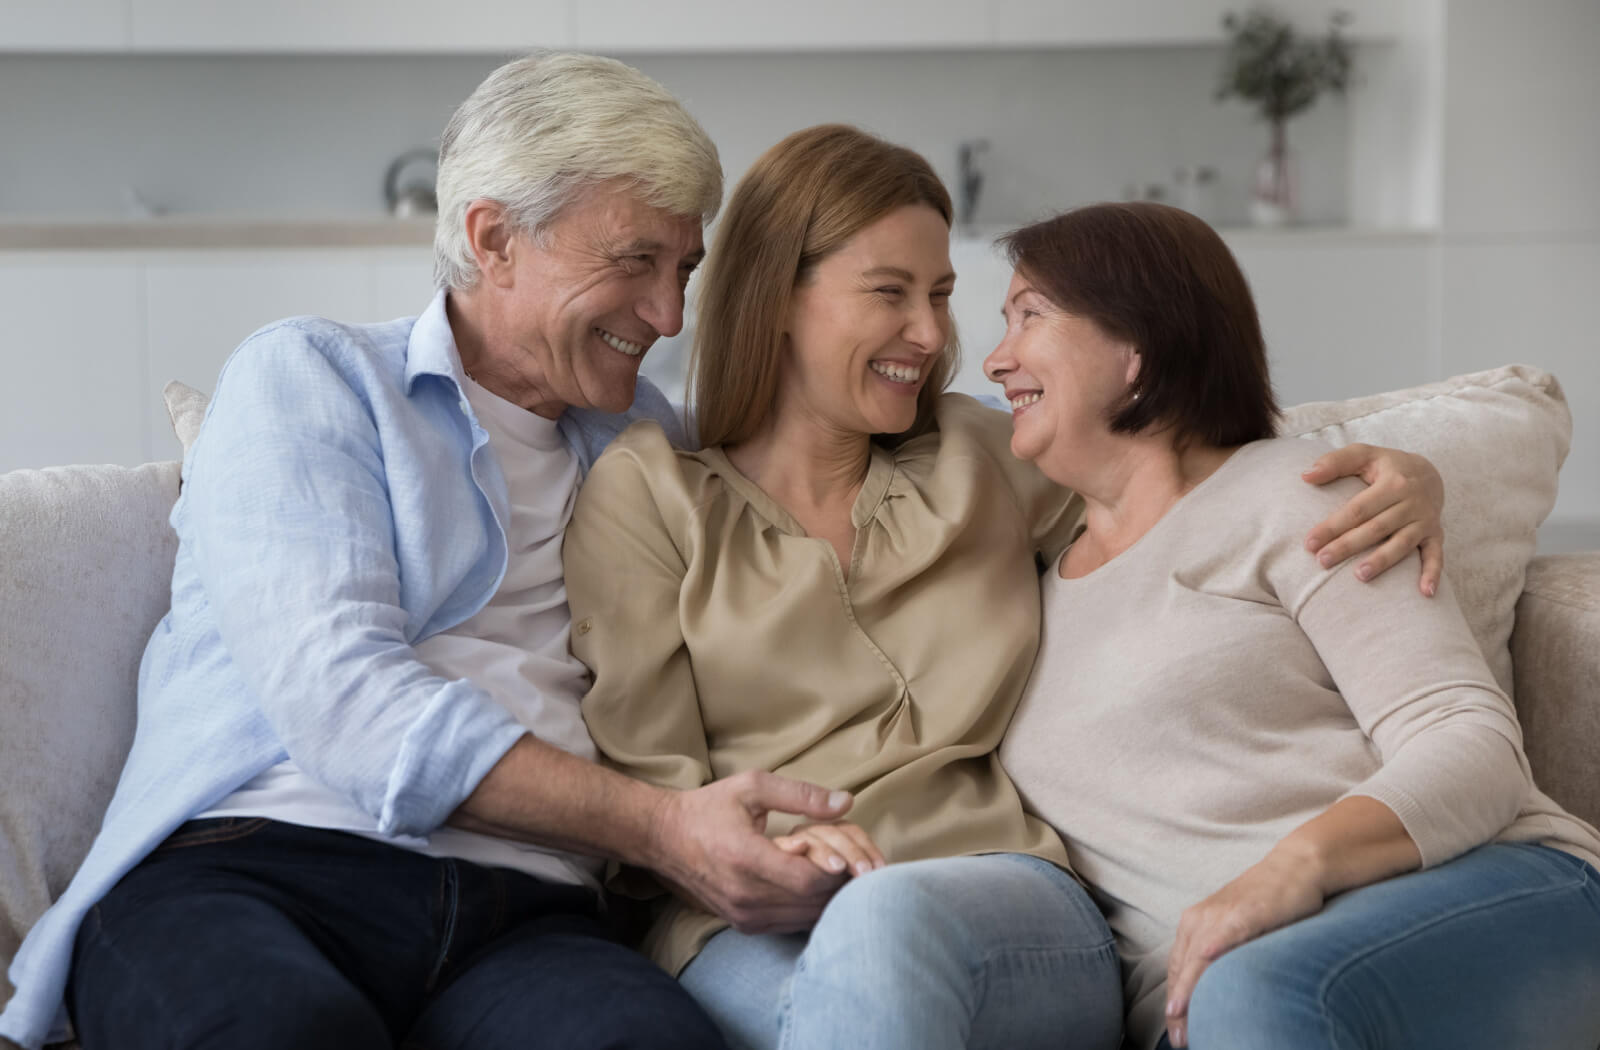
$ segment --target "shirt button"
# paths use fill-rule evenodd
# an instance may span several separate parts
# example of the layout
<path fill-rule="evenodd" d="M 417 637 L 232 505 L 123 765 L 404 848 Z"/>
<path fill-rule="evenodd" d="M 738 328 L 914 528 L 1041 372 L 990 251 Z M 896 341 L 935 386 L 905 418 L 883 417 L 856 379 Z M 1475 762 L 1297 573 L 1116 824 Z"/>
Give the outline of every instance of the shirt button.
<path fill-rule="evenodd" d="M 577 632 L 580 636 L 588 634 L 591 630 L 593 625 L 591 618 L 586 618 L 577 623 Z"/>

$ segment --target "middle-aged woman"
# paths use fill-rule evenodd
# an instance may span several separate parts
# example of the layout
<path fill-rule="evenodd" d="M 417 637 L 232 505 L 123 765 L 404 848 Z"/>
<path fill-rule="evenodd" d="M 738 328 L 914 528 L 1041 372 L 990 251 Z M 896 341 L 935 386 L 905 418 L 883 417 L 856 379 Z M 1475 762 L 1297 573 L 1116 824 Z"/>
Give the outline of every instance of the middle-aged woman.
<path fill-rule="evenodd" d="M 595 671 L 583 714 L 599 748 L 620 769 L 655 783 L 688 789 L 747 770 L 768 770 L 854 793 L 849 825 L 798 828 L 774 818 L 779 843 L 829 871 L 852 875 L 807 934 L 741 933 L 689 899 L 668 900 L 646 943 L 651 955 L 680 976 L 736 1045 L 761 1048 L 1116 1047 L 1121 1034 L 1121 980 L 1109 929 L 1069 870 L 1060 838 L 1024 810 L 995 753 L 1034 658 L 1039 627 L 1035 551 L 1059 551 L 1079 505 L 1010 454 L 1007 417 L 960 395 L 939 396 L 955 359 L 950 319 L 949 196 L 922 157 L 851 128 L 829 126 L 798 132 L 766 152 L 735 191 L 722 222 L 700 306 L 695 385 L 701 452 L 676 452 L 655 426 L 630 428 L 596 464 L 578 498 L 564 549 L 575 653 Z"/>
<path fill-rule="evenodd" d="M 1086 500 L 1082 531 L 1043 580 L 1044 630 L 1038 662 L 1000 754 L 1028 805 L 1065 835 L 1074 869 L 1090 885 L 1118 936 L 1134 1043 L 1216 1050 L 1417 1048 L 1595 1050 L 1600 1029 L 1600 836 L 1534 787 L 1512 705 L 1496 684 L 1447 586 L 1430 602 L 1398 572 L 1368 586 L 1303 556 L 1300 535 L 1349 493 L 1344 483 L 1317 490 L 1299 480 L 1306 442 L 1272 438 L 1275 413 L 1260 328 L 1247 284 L 1222 240 L 1198 218 L 1155 204 L 1086 207 L 1013 233 L 1006 241 L 1016 270 L 1005 305 L 1007 336 L 984 364 L 1013 405 L 1013 451 Z"/>

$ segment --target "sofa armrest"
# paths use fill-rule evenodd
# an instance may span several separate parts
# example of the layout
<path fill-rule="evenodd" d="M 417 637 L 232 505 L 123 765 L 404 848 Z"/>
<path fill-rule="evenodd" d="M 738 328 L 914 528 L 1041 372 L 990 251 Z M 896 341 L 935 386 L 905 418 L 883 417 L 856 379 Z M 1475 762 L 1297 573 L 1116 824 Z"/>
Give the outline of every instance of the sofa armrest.
<path fill-rule="evenodd" d="M 1517 707 L 1529 760 L 1539 787 L 1569 811 L 1592 824 L 1600 825 L 1600 776 L 1596 776 L 1595 756 L 1600 753 L 1600 551 L 1537 557 L 1530 562 L 1523 592 L 1516 607 L 1515 626 L 1511 641 Z"/>

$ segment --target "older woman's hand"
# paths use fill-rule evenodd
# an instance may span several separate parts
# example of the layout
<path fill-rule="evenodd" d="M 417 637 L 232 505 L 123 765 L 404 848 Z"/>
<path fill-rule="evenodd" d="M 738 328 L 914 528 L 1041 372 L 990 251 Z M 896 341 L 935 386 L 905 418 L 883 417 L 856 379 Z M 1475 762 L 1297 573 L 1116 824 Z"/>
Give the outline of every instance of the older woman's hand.
<path fill-rule="evenodd" d="M 862 875 L 885 866 L 886 860 L 864 830 L 857 825 L 846 823 L 804 825 L 773 839 L 774 844 L 787 853 L 807 857 L 823 871 L 832 874 Z"/>
<path fill-rule="evenodd" d="M 1187 1046 L 1187 1014 L 1192 991 L 1207 967 L 1227 950 L 1321 910 L 1325 894 L 1310 867 L 1275 851 L 1206 899 L 1183 911 L 1168 960 L 1166 1020 L 1169 1040 L 1173 1047 Z"/>
<path fill-rule="evenodd" d="M 1375 547 L 1357 566 L 1356 575 L 1363 581 L 1372 579 L 1401 561 L 1414 549 L 1420 549 L 1422 564 L 1420 590 L 1429 597 L 1436 593 L 1443 565 L 1441 512 L 1446 498 L 1442 479 L 1429 459 L 1415 454 L 1356 443 L 1323 455 L 1303 476 L 1308 482 L 1321 485 L 1345 476 L 1359 476 L 1368 487 L 1310 532 L 1305 547 L 1318 556 L 1320 564 L 1331 567 L 1365 548 Z"/>

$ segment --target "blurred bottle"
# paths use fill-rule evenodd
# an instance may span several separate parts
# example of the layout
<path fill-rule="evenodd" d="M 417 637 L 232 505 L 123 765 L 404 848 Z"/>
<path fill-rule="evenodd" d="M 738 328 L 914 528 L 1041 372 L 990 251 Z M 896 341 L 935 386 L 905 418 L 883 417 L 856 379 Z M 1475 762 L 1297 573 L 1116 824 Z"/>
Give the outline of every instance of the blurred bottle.
<path fill-rule="evenodd" d="M 1185 165 L 1176 169 L 1173 176 L 1176 189 L 1175 204 L 1211 225 L 1216 225 L 1218 201 L 1218 176 L 1216 168 L 1206 165 Z"/>

